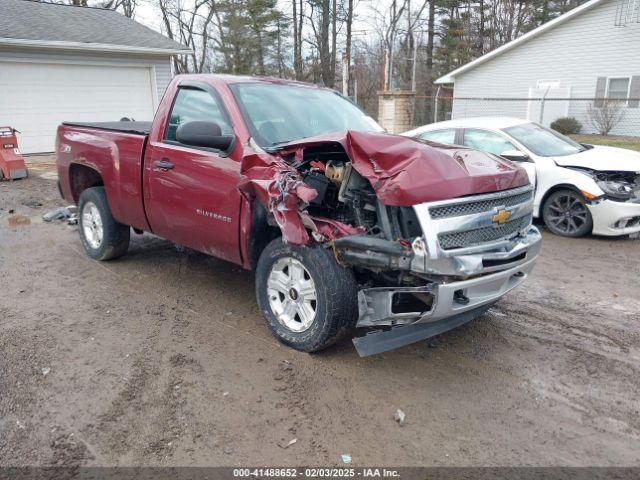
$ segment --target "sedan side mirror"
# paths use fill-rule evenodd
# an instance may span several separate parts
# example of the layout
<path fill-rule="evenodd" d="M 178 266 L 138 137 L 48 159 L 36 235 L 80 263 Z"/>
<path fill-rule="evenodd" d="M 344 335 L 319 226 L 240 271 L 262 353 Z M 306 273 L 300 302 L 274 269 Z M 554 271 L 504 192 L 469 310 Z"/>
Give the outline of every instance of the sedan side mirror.
<path fill-rule="evenodd" d="M 220 127 L 216 122 L 200 121 L 191 121 L 180 124 L 177 129 L 176 134 L 176 138 L 179 143 L 190 146 L 210 148 L 222 151 L 228 151 L 235 140 L 235 136 L 231 135 L 223 135 Z"/>
<path fill-rule="evenodd" d="M 510 150 L 503 152 L 499 155 L 511 161 L 520 162 L 531 162 L 531 158 L 525 153 L 521 151 L 517 150 Z"/>

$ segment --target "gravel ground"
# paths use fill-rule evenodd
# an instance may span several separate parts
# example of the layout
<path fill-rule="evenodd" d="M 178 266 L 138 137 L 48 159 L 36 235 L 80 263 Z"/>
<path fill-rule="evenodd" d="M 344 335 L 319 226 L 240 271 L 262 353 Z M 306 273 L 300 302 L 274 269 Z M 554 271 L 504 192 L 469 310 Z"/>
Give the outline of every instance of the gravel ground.
<path fill-rule="evenodd" d="M 316 356 L 295 352 L 276 343 L 263 324 L 254 299 L 253 275 L 235 266 L 174 245 L 150 235 L 134 236 L 128 256 L 114 262 L 97 263 L 84 256 L 76 228 L 63 223 L 45 224 L 39 219 L 44 212 L 64 204 L 57 196 L 54 169 L 43 159 L 31 159 L 30 179 L 0 185 L 0 465 L 124 466 L 311 465 L 338 465 L 342 454 L 351 454 L 355 465 L 437 466 L 524 465 L 640 465 L 640 333 L 639 240 L 592 238 L 569 240 L 545 233 L 542 256 L 530 279 L 480 319 L 434 339 L 373 357 L 359 358 L 349 341 Z M 398 407 L 407 414 L 402 427 L 392 419 Z"/>

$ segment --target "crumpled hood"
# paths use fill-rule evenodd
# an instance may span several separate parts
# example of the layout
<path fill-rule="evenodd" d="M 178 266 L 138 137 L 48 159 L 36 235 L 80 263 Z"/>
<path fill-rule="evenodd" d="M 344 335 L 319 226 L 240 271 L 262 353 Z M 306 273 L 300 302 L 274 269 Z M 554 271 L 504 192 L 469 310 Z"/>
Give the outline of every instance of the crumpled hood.
<path fill-rule="evenodd" d="M 380 201 L 386 205 L 399 206 L 409 206 L 425 202 L 448 199 L 468 195 L 492 192 L 519 187 L 529 183 L 525 170 L 513 163 L 493 155 L 462 147 L 428 143 L 405 137 L 395 135 L 372 133 L 346 132 L 347 152 L 352 161 L 353 167 L 364 177 L 370 181 Z"/>
<path fill-rule="evenodd" d="M 402 136 L 389 134 L 346 131 L 310 138 L 288 144 L 283 148 L 288 151 L 332 142 L 341 143 L 357 172 L 371 182 L 379 200 L 384 204 L 392 206 L 410 206 L 426 202 L 448 199 L 467 195 L 493 192 L 522 186 L 529 183 L 526 171 L 513 163 L 493 155 L 462 147 L 425 142 Z"/>
<path fill-rule="evenodd" d="M 553 157 L 554 161 L 559 165 L 565 167 L 569 166 L 586 168 L 598 171 L 615 171 L 640 172 L 640 152 L 620 148 L 604 146 L 592 146 L 594 147 L 579 153 L 570 155 Z"/>

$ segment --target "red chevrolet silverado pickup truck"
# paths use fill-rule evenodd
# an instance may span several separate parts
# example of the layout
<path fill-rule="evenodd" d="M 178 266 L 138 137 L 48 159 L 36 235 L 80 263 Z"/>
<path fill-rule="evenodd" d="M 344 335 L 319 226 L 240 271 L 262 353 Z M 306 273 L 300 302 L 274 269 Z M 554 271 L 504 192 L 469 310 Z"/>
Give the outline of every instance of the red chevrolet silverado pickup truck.
<path fill-rule="evenodd" d="M 434 144 L 387 134 L 351 101 L 330 89 L 277 79 L 215 75 L 187 75 L 174 78 L 161 101 L 153 122 L 63 123 L 57 131 L 56 152 L 61 194 L 79 208 L 79 236 L 88 255 L 98 261 L 121 257 L 128 249 L 131 230 L 139 234 L 147 232 L 254 270 L 257 301 L 269 329 L 279 341 L 306 352 L 319 351 L 349 333 L 360 355 L 369 355 L 434 336 L 479 316 L 504 294 L 521 283 L 533 267 L 540 250 L 540 233 L 532 224 L 532 188 L 523 169 L 505 159 L 462 147 Z"/>

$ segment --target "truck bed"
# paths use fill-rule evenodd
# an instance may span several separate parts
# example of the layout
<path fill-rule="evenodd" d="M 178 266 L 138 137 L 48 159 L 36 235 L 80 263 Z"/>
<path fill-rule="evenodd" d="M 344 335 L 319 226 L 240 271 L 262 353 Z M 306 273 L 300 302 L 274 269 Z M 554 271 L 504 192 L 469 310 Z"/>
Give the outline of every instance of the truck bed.
<path fill-rule="evenodd" d="M 152 122 L 142 121 L 114 121 L 112 122 L 64 122 L 63 125 L 78 127 L 86 127 L 96 129 L 120 132 L 125 133 L 141 135 L 147 135 L 150 133 Z"/>
<path fill-rule="evenodd" d="M 151 124 L 146 122 L 119 121 L 121 122 L 98 122 L 92 123 L 70 122 L 58 126 L 57 138 L 59 145 L 57 149 L 57 158 L 58 174 L 64 198 L 71 203 L 77 203 L 78 199 L 74 192 L 74 186 L 70 182 L 70 169 L 82 166 L 97 172 L 101 178 L 109 203 L 112 214 L 118 222 L 143 230 L 150 230 L 143 207 L 142 176 L 144 152 Z M 91 176 L 85 176 L 76 181 L 91 181 Z"/>

